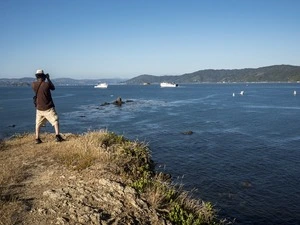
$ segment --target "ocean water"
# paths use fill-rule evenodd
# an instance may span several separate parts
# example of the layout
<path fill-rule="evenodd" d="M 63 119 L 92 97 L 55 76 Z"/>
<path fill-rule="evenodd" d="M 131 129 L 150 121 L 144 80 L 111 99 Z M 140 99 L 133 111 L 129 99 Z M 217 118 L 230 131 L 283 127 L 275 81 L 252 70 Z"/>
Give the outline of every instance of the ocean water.
<path fill-rule="evenodd" d="M 73 87 L 56 87 L 53 96 L 60 119 L 62 133 L 70 132 L 81 133 L 92 130 L 106 129 L 134 140 L 144 141 L 148 143 L 152 152 L 152 156 L 157 165 L 157 169 L 171 174 L 175 182 L 183 184 L 186 190 L 192 190 L 194 196 L 213 203 L 222 217 L 236 218 L 235 224 L 264 224 L 291 225 L 300 224 L 300 116 L 300 84 L 198 84 L 196 85 L 181 85 L 176 88 L 161 88 L 157 85 L 142 86 L 111 85 L 106 89 L 95 89 L 91 86 Z M 5 138 L 17 133 L 34 132 L 35 111 L 32 101 L 33 92 L 30 87 L 1 87 L 0 92 L 0 138 Z M 112 103 L 117 97 L 121 97 L 125 103 L 120 107 L 111 104 L 102 106 L 105 102 Z M 43 130 L 53 132 L 53 128 L 48 124 Z M 183 135 L 187 131 L 193 131 L 193 135 Z M 294 90 L 298 91 L 299 95 L 293 96 Z M 244 95 L 239 94 L 243 89 Z"/>

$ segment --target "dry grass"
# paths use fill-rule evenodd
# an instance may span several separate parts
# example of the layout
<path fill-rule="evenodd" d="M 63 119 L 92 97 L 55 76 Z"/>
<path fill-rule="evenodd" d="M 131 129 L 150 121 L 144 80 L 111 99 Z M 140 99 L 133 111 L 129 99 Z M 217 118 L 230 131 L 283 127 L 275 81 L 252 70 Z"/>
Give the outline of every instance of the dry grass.
<path fill-rule="evenodd" d="M 19 184 L 29 176 L 23 172 L 25 167 L 27 166 L 25 162 L 29 159 L 36 157 L 37 153 L 34 148 L 30 147 L 29 142 L 33 144 L 34 136 L 31 134 L 24 134 L 16 136 L 12 139 L 1 142 L 0 147 L 0 163 L 1 167 L 0 180 L 0 224 L 16 224 L 20 222 L 16 216 L 22 210 L 23 204 L 19 199 L 19 193 L 15 190 L 23 187 Z"/>
<path fill-rule="evenodd" d="M 22 179 L 22 168 L 24 167 L 23 162 L 29 157 L 35 157 L 35 152 L 33 148 L 28 147 L 28 140 L 34 140 L 33 135 L 25 134 L 24 135 L 16 136 L 12 139 L 1 143 L 0 148 L 1 155 L 0 156 L 1 166 L 0 180 L 0 184 L 9 183 L 20 182 Z"/>
<path fill-rule="evenodd" d="M 83 170 L 91 166 L 98 160 L 103 164 L 107 161 L 109 156 L 106 154 L 102 146 L 102 142 L 104 138 L 105 134 L 101 132 L 95 133 L 89 132 L 88 134 L 75 136 L 74 137 L 76 140 L 70 140 L 67 144 L 59 146 L 61 148 L 56 148 L 53 153 L 55 159 L 67 166 L 79 171 Z"/>
<path fill-rule="evenodd" d="M 17 136 L 10 140 L 4 142 L 0 142 L 0 160 L 1 164 L 0 185 L 0 191 L 1 199 L 0 204 L 1 216 L 0 220 L 7 221 L 5 210 L 11 211 L 13 208 L 18 209 L 20 203 L 17 201 L 18 195 L 14 195 L 11 186 L 20 183 L 27 178 L 28 174 L 24 173 L 30 162 L 38 163 L 42 157 L 44 163 L 51 165 L 56 164 L 80 172 L 92 167 L 112 173 L 122 182 L 135 188 L 150 205 L 159 212 L 163 214 L 174 224 L 219 224 L 214 210 L 210 203 L 203 202 L 199 200 L 194 200 L 189 194 L 176 185 L 172 184 L 170 178 L 166 174 L 160 173 L 155 173 L 154 164 L 151 159 L 149 147 L 144 143 L 134 141 L 130 141 L 121 136 L 105 131 L 98 131 L 96 132 L 89 132 L 82 135 L 64 134 L 66 141 L 59 143 L 54 142 L 54 135 L 46 133 L 41 136 L 43 143 L 38 145 L 34 145 L 34 134 L 25 134 Z"/>

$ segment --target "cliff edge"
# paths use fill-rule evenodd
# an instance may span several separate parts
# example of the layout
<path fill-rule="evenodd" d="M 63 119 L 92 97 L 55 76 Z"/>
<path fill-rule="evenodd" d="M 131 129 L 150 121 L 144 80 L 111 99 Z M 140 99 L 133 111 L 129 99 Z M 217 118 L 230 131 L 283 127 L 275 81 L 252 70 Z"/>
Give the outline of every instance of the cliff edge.
<path fill-rule="evenodd" d="M 65 142 L 55 143 L 53 134 L 44 133 L 41 137 L 43 144 L 34 145 L 34 134 L 28 134 L 18 135 L 8 140 L 0 141 L 0 163 L 1 167 L 0 184 L 0 224 L 29 224 L 33 225 L 54 224 L 101 224 L 105 225 L 124 224 L 216 224 L 222 223 L 217 217 L 211 204 L 203 201 L 191 199 L 188 193 L 181 190 L 176 185 L 172 185 L 168 176 L 154 171 L 154 165 L 151 159 L 148 147 L 143 143 L 127 140 L 123 137 L 106 131 L 90 132 L 82 135 L 64 134 Z"/>

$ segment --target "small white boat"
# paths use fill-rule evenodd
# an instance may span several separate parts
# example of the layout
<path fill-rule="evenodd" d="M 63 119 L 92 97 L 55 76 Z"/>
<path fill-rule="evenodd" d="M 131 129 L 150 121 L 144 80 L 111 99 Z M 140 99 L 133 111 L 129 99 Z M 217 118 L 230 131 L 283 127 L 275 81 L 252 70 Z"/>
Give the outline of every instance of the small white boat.
<path fill-rule="evenodd" d="M 100 83 L 95 86 L 93 87 L 96 88 L 107 88 L 108 86 L 108 84 L 106 83 Z"/>
<path fill-rule="evenodd" d="M 295 97 L 297 93 L 295 89 L 293 93 L 294 95 Z"/>
<path fill-rule="evenodd" d="M 163 82 L 161 84 L 160 82 L 160 87 L 176 87 L 179 85 L 175 83 Z"/>
<path fill-rule="evenodd" d="M 241 90 L 240 95 L 244 95 L 244 91 L 242 91 Z"/>

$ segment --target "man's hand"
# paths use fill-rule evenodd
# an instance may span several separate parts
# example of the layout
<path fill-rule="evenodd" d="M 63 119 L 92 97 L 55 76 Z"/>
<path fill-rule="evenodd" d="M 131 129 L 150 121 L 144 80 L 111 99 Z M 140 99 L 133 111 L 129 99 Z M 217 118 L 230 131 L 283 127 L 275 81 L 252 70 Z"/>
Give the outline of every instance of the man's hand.
<path fill-rule="evenodd" d="M 47 79 L 51 78 L 50 77 L 48 73 L 46 74 L 45 74 Z"/>

